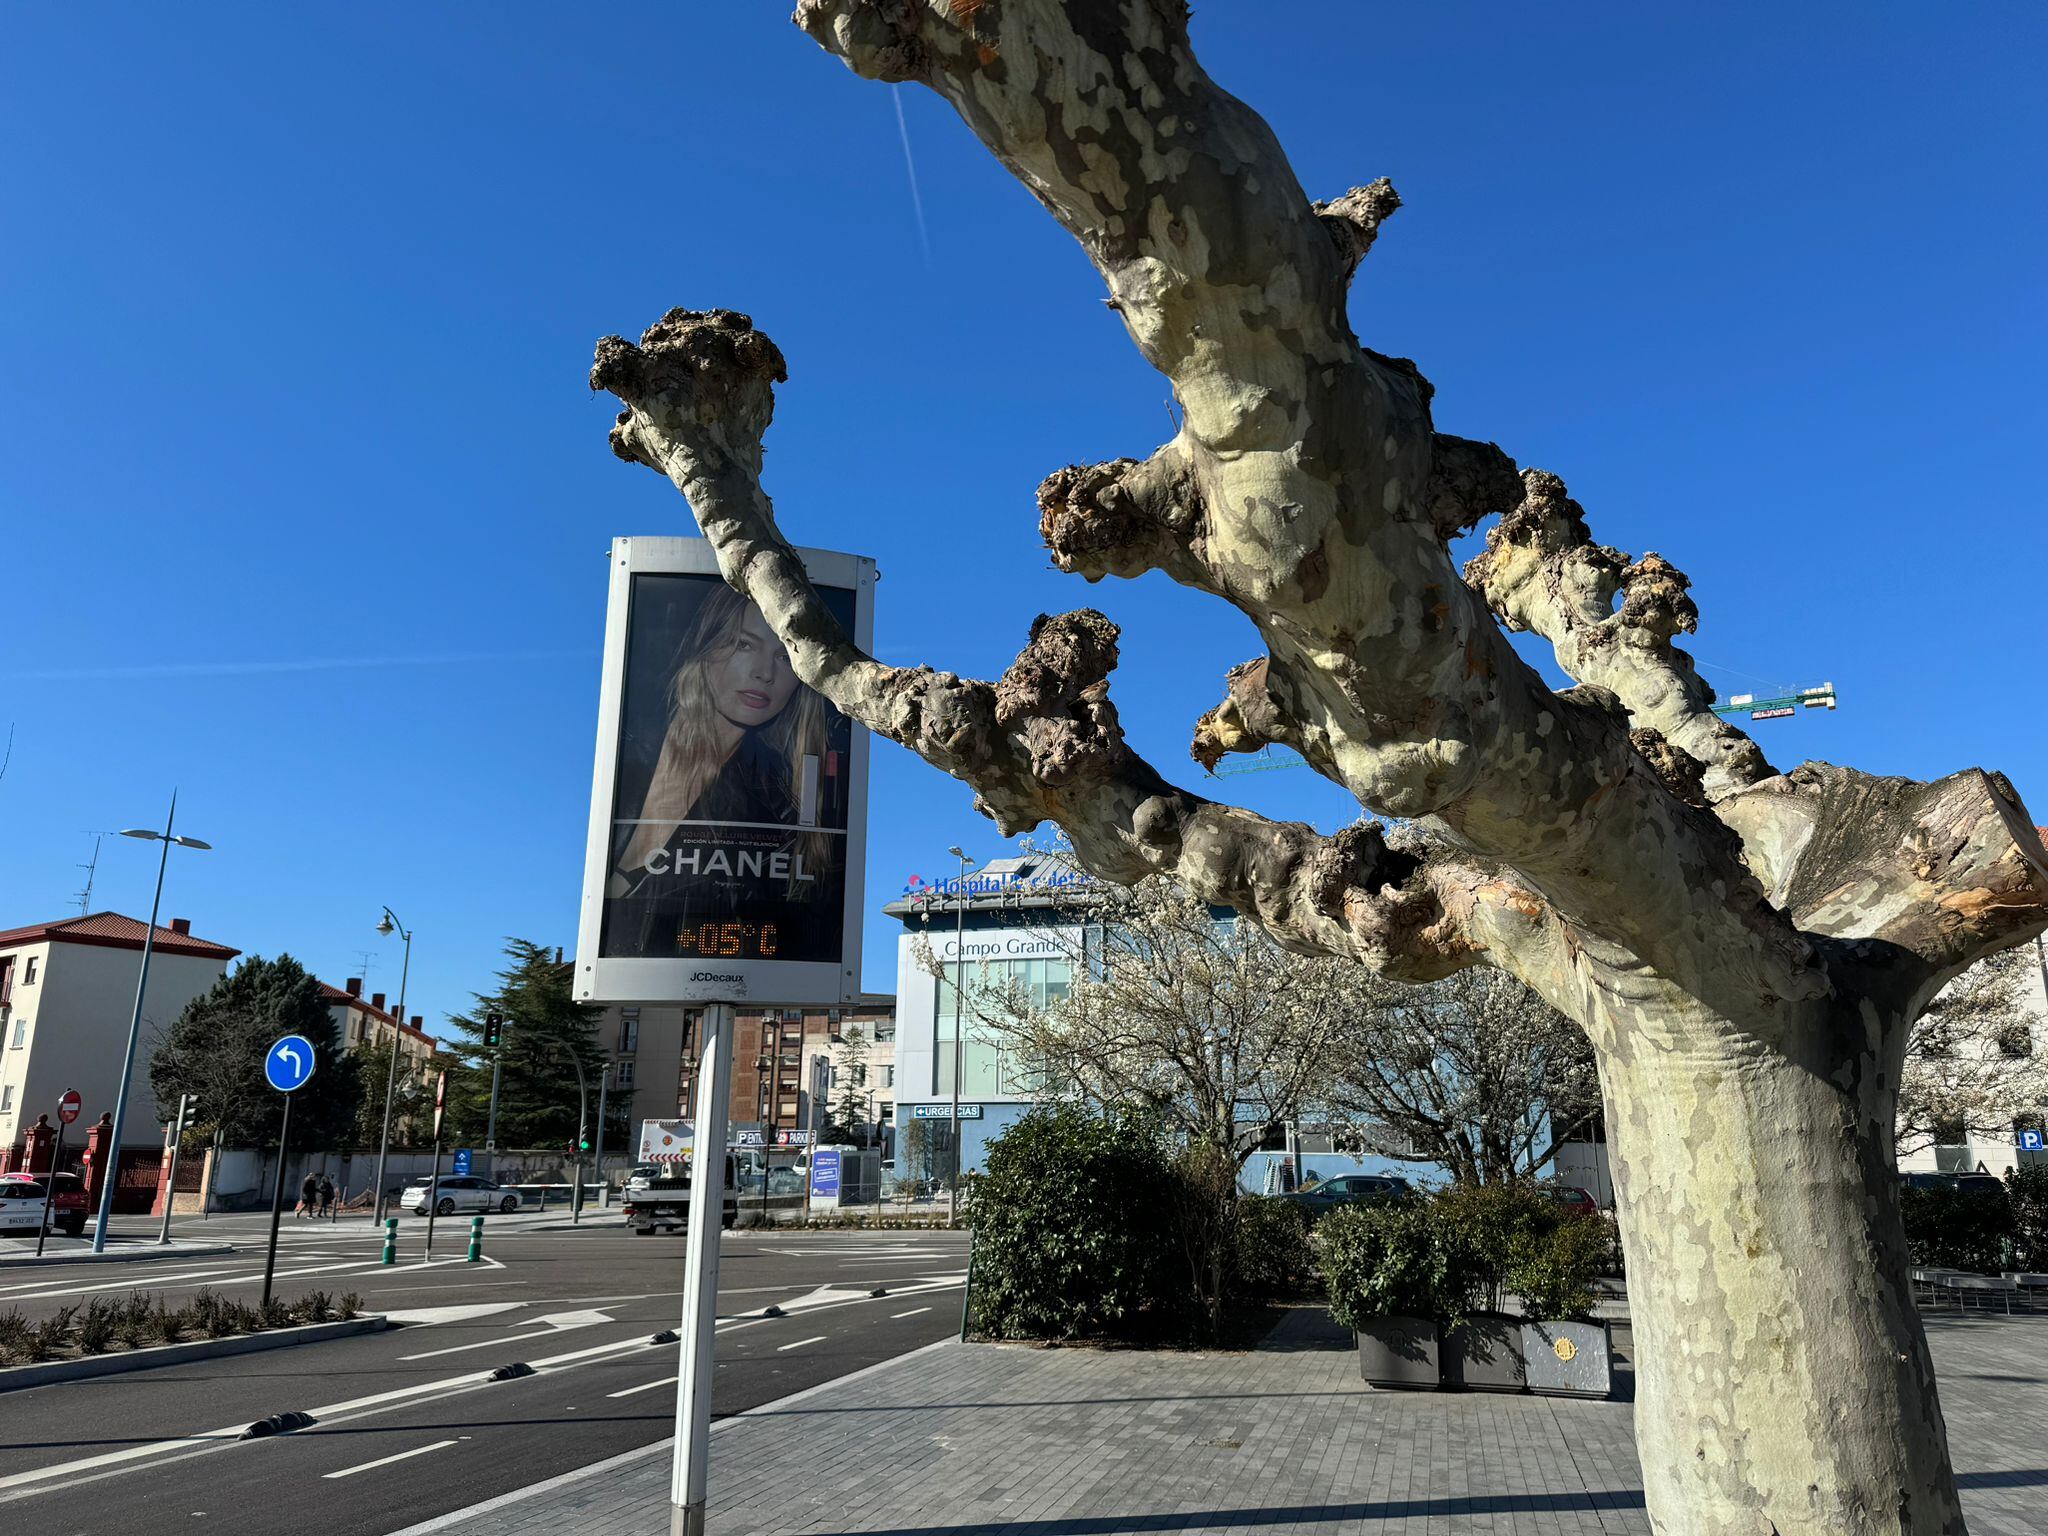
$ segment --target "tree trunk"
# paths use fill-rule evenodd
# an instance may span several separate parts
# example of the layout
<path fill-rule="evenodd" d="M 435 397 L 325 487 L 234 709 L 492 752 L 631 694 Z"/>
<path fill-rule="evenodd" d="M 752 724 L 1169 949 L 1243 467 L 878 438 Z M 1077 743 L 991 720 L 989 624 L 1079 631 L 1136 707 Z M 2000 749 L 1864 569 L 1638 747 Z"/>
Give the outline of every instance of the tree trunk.
<path fill-rule="evenodd" d="M 1836 1008 L 1791 1046 L 1727 1024 L 1660 1029 L 1632 1019 L 1605 1043 L 1603 1078 L 1635 1342 L 1637 1438 L 1652 1523 L 1661 1536 L 1923 1536 L 1964 1532 L 1926 1340 L 1911 1293 L 1890 1131 L 1900 1024 L 1880 1024 L 1872 1007 Z"/>

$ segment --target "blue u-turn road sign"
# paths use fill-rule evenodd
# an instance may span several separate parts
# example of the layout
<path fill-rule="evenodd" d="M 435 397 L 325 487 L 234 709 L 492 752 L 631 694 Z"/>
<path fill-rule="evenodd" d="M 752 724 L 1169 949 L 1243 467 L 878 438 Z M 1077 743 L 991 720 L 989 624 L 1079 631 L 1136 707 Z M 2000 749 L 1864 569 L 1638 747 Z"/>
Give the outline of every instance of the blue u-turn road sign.
<path fill-rule="evenodd" d="M 314 1048 L 304 1036 L 288 1035 L 273 1043 L 265 1059 L 266 1079 L 272 1088 L 282 1093 L 289 1093 L 303 1086 L 311 1077 L 315 1064 Z"/>

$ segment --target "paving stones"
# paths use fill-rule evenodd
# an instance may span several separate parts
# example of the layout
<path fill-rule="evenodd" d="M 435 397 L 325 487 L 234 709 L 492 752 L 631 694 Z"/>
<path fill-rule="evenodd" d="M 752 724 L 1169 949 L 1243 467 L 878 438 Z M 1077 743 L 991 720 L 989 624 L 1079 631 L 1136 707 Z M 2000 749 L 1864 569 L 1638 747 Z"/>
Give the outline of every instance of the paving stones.
<path fill-rule="evenodd" d="M 710 1527 L 725 1536 L 887 1532 L 891 1536 L 1114 1536 L 1124 1533 L 1213 1532 L 1237 1536 L 1423 1536 L 1466 1531 L 1508 1536 L 1648 1536 L 1628 1403 L 1476 1394 L 1375 1392 L 1361 1383 L 1349 1343 L 1319 1311 L 1302 1310 L 1255 1353 L 1104 1351 L 971 1344 L 924 1351 L 789 1405 L 723 1423 L 713 1438 Z M 1929 1318 L 1929 1332 L 1973 1536 L 2038 1534 L 2048 1493 L 2038 1428 L 2048 1407 L 2048 1318 Z M 432 1527 L 439 1536 L 660 1536 L 668 1530 L 668 1456 L 654 1454 Z M 1633 1344 L 1617 1328 L 1617 1354 L 1625 1367 Z"/>

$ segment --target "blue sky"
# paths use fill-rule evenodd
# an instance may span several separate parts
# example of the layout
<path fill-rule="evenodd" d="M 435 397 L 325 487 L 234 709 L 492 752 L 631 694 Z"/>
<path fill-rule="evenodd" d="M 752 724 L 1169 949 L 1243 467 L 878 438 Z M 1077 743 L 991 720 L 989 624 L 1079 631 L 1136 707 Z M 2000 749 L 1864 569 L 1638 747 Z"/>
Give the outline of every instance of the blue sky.
<path fill-rule="evenodd" d="M 592 341 L 681 305 L 747 309 L 789 355 L 767 474 L 792 539 L 876 557 L 880 653 L 993 675 L 1040 612 L 1095 604 L 1127 627 L 1115 696 L 1137 744 L 1173 773 L 1226 668 L 1255 651 L 1246 623 L 1157 579 L 1091 588 L 1049 570 L 1030 493 L 1055 466 L 1149 450 L 1170 433 L 1165 385 L 1137 359 L 1081 255 L 931 95 L 861 82 L 791 29 L 776 5 L 13 6 L 0 13 L 0 501 L 7 580 L 0 667 L 14 756 L 0 784 L 0 927 L 67 914 L 96 830 L 150 822 L 179 785 L 183 824 L 217 851 L 176 857 L 165 911 L 250 952 L 292 951 L 330 980 L 361 971 L 395 993 L 399 948 L 371 931 L 385 902 L 417 930 L 412 1005 L 434 1024 L 489 975 L 504 934 L 573 946 L 609 538 L 692 530 L 673 490 L 606 452 L 607 403 L 584 386 Z M 1437 386 L 1437 423 L 1565 475 L 1605 542 L 1665 552 L 1693 577 L 1705 620 L 1695 650 L 1723 692 L 1834 680 L 1843 708 L 1757 728 L 1781 766 L 1810 755 L 1923 778 L 1977 763 L 2003 768 L 2048 820 L 2039 685 L 2044 212 L 2043 20 L 2016 5 L 1429 7 L 1208 0 L 1195 31 L 1210 71 L 1270 118 L 1312 196 L 1390 174 L 1404 197 L 1353 294 L 1361 339 L 1418 361 Z M 946 864 L 946 845 L 1002 851 L 965 790 L 885 743 L 875 752 L 870 907 Z M 1343 798 L 1304 772 L 1234 777 L 1220 786 L 1260 810 L 1340 825 Z M 115 838 L 103 850 L 93 905 L 146 912 L 152 850 Z M 893 986 L 893 933 L 871 919 L 866 983 Z M 897 121 L 899 100 L 916 164 L 922 236 Z"/>

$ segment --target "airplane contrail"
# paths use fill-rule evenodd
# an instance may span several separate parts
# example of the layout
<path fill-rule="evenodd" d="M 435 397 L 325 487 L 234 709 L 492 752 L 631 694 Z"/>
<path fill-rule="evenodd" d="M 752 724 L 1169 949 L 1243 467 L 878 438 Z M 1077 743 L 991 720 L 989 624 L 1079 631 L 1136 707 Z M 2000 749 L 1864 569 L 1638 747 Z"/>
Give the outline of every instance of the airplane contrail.
<path fill-rule="evenodd" d="M 577 659 L 597 660 L 597 652 L 581 650 L 509 652 L 463 652 L 434 654 L 178 663 L 86 668 L 34 669 L 13 673 L 16 680 L 58 680 L 67 681 L 275 674 L 392 667 L 425 666 Z"/>
<path fill-rule="evenodd" d="M 900 85 L 892 85 L 892 98 L 908 172 L 910 189 L 923 253 L 929 266 L 931 259 L 931 250 L 918 179 L 902 101 Z"/>

